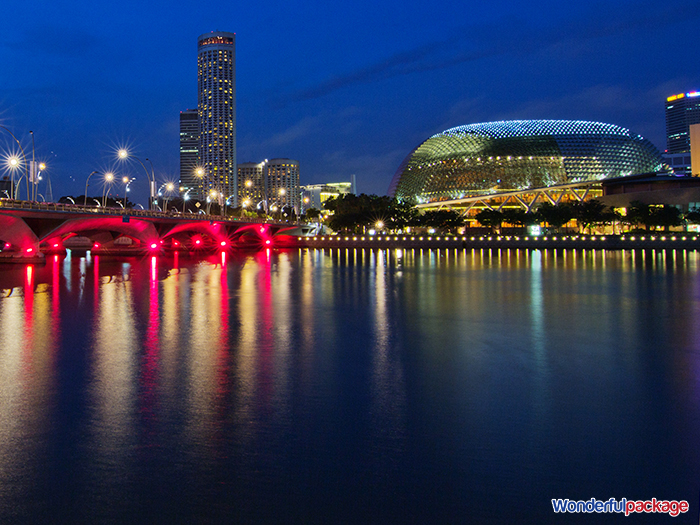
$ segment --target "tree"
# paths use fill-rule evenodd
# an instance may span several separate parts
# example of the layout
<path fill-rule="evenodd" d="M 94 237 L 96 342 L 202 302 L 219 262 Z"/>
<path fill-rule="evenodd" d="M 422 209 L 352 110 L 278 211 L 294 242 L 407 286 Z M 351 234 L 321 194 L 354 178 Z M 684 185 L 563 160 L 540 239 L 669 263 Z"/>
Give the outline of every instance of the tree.
<path fill-rule="evenodd" d="M 690 211 L 685 214 L 685 220 L 690 223 L 695 224 L 700 224 L 700 210 L 696 209 L 688 210 Z"/>
<path fill-rule="evenodd" d="M 601 223 L 605 221 L 605 212 L 607 207 L 601 202 L 595 199 L 593 199 L 586 201 L 578 202 L 573 205 L 573 214 L 576 219 L 582 234 L 588 227 L 590 235 L 592 225 Z"/>
<path fill-rule="evenodd" d="M 503 221 L 503 213 L 497 210 L 489 209 L 484 209 L 475 215 L 475 219 L 482 225 L 491 228 L 492 232 L 497 231 L 500 227 Z"/>
<path fill-rule="evenodd" d="M 453 210 L 445 209 L 438 210 L 430 210 L 421 215 L 417 219 L 417 224 L 423 226 L 431 227 L 445 231 L 451 231 L 464 225 L 464 220 L 459 213 Z"/>
<path fill-rule="evenodd" d="M 653 221 L 651 217 L 652 212 L 651 212 L 649 204 L 644 203 L 636 200 L 631 202 L 627 208 L 627 212 L 625 218 L 625 222 L 631 225 L 643 225 L 648 230 Z"/>
<path fill-rule="evenodd" d="M 307 209 L 305 213 L 306 219 L 310 221 L 317 220 L 321 215 L 321 211 L 317 209 L 312 207 L 312 208 Z"/>
<path fill-rule="evenodd" d="M 656 226 L 663 227 L 665 231 L 668 231 L 670 226 L 678 226 L 682 225 L 683 221 L 682 213 L 676 206 L 665 204 L 665 205 L 653 207 L 651 215 L 652 223 Z"/>
<path fill-rule="evenodd" d="M 502 212 L 503 222 L 516 226 L 526 226 L 538 222 L 535 214 L 522 209 L 506 209 Z"/>
<path fill-rule="evenodd" d="M 540 221 L 545 223 L 559 231 L 563 225 L 569 222 L 573 218 L 574 214 L 571 206 L 565 203 L 562 203 L 556 206 L 546 201 L 539 206 L 536 213 Z"/>
<path fill-rule="evenodd" d="M 337 231 L 346 230 L 356 232 L 363 232 L 369 227 L 374 227 L 379 221 L 389 230 L 400 229 L 412 222 L 417 214 L 411 202 L 400 201 L 387 196 L 343 194 L 325 201 L 323 207 L 331 213 L 327 220 L 328 226 Z"/>

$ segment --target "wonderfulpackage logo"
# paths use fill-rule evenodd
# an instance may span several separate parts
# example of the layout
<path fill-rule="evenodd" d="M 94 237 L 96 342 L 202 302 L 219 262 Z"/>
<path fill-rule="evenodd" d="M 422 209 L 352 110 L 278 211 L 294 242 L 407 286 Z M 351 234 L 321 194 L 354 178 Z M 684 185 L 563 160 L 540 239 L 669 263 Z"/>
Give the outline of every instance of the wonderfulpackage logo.
<path fill-rule="evenodd" d="M 624 513 L 625 516 L 635 513 L 651 513 L 668 514 L 669 516 L 676 517 L 680 514 L 688 512 L 689 508 L 688 502 L 684 500 L 680 501 L 672 500 L 657 500 L 655 497 L 650 500 L 628 500 L 626 497 L 619 500 L 612 498 L 604 501 L 593 498 L 586 501 L 582 500 L 556 499 L 552 499 L 553 509 L 555 513 Z"/>

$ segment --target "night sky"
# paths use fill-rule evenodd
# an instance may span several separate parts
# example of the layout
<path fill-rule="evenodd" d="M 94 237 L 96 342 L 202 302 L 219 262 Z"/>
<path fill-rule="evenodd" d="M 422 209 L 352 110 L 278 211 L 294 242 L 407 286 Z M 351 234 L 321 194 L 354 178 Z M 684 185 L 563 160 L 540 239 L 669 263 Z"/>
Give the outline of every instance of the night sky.
<path fill-rule="evenodd" d="M 411 149 L 432 134 L 457 125 L 504 119 L 593 119 L 627 127 L 664 149 L 664 102 L 667 95 L 700 89 L 700 64 L 697 41 L 700 5 L 697 1 L 566 2 L 539 0 L 520 2 L 498 0 L 489 2 L 356 0 L 352 2 L 166 2 L 162 1 L 66 2 L 5 2 L 0 50 L 0 124 L 10 129 L 31 152 L 30 130 L 34 131 L 37 156 L 48 164 L 55 196 L 83 193 L 87 174 L 96 169 L 137 176 L 133 196 L 146 203 L 147 183 L 141 165 L 121 165 L 115 161 L 115 149 L 126 144 L 140 159 L 151 158 L 159 181 L 179 178 L 179 111 L 196 107 L 196 72 L 197 36 L 215 29 L 237 33 L 237 133 L 238 163 L 285 156 L 300 161 L 301 184 L 346 181 L 355 173 L 359 192 L 385 194 L 396 168 Z M 13 142 L 3 130 L 0 145 L 6 152 Z M 91 182 L 92 194 L 102 192 L 97 182 Z"/>

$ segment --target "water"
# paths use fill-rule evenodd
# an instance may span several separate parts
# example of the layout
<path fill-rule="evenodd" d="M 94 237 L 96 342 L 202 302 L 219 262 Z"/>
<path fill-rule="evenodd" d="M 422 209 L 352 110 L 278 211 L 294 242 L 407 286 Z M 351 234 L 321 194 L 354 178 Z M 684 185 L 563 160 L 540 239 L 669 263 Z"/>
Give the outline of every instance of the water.
<path fill-rule="evenodd" d="M 688 499 L 693 521 L 698 519 L 700 411 L 700 260 L 696 252 L 465 250 L 297 250 L 217 255 L 208 259 L 51 257 L 45 266 L 0 267 L 0 514 L 0 523 L 561 523 L 574 517 L 553 514 L 551 498 Z M 580 518 L 597 522 L 623 519 L 611 514 Z"/>

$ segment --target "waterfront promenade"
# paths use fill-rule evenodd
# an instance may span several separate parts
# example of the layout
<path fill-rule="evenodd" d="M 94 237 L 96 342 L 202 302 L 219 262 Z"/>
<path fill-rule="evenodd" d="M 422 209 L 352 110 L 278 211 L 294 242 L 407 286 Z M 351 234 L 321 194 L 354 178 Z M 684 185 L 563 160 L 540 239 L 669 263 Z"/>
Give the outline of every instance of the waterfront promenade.
<path fill-rule="evenodd" d="M 358 248 L 453 249 L 457 248 L 478 249 L 487 248 L 502 249 L 593 249 L 614 250 L 637 249 L 674 249 L 695 250 L 700 249 L 700 235 L 687 232 L 650 232 L 646 234 L 607 235 L 555 235 L 533 236 L 503 235 L 381 235 L 374 236 L 352 235 L 335 235 L 304 237 L 296 236 L 296 244 L 301 247 L 318 248 Z"/>

